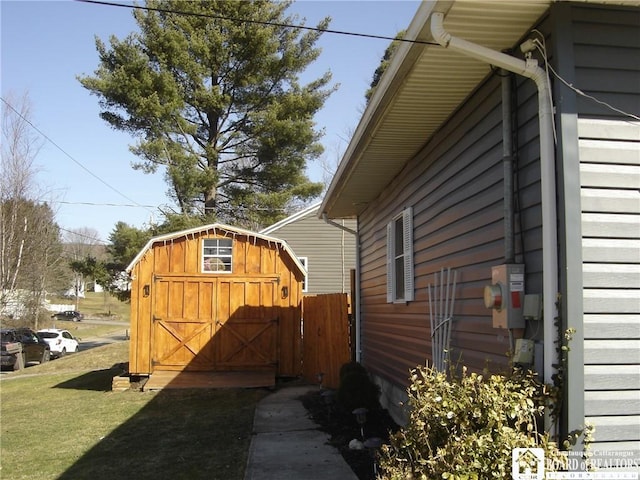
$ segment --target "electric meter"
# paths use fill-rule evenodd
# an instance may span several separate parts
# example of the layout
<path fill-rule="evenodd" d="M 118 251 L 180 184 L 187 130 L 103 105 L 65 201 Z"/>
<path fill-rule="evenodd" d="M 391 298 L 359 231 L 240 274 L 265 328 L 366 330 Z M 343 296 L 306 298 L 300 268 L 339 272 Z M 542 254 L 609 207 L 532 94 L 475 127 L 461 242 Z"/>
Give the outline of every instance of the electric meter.
<path fill-rule="evenodd" d="M 492 309 L 493 325 L 494 328 L 524 328 L 525 324 L 522 311 L 524 302 L 524 278 L 525 276 L 524 265 L 520 264 L 505 264 L 492 267 L 492 284 L 485 287 L 484 292 L 484 302 L 486 307 Z"/>
<path fill-rule="evenodd" d="M 503 296 L 502 289 L 502 285 L 498 283 L 498 284 L 489 285 L 485 286 L 484 291 L 484 303 L 486 308 L 498 309 L 499 311 L 502 307 Z"/>

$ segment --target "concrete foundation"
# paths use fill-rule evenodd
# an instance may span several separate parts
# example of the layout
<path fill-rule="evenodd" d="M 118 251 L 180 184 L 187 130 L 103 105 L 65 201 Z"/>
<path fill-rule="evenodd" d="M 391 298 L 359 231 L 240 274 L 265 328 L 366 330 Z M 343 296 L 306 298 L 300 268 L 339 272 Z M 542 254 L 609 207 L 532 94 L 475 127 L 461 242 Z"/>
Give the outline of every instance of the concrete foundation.
<path fill-rule="evenodd" d="M 406 390 L 401 388 L 385 379 L 376 375 L 371 375 L 372 379 L 380 388 L 381 393 L 380 398 L 380 402 L 383 408 L 387 409 L 392 418 L 398 425 L 402 426 L 406 425 L 409 417 L 409 412 L 408 407 L 406 404 L 408 397 Z"/>

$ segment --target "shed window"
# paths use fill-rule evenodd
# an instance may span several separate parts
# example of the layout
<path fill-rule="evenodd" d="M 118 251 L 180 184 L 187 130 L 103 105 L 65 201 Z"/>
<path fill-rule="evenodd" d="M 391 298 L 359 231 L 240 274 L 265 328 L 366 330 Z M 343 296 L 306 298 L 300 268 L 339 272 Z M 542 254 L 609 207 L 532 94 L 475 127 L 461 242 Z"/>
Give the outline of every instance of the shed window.
<path fill-rule="evenodd" d="M 413 219 L 412 208 L 409 207 L 395 217 L 387 226 L 387 301 L 390 303 L 402 303 L 414 300 L 413 248 Z"/>
<path fill-rule="evenodd" d="M 208 273 L 218 273 L 223 272 L 230 273 L 232 266 L 232 239 L 221 238 L 223 239 L 204 239 L 203 244 L 203 248 L 202 263 L 203 261 L 202 271 Z"/>

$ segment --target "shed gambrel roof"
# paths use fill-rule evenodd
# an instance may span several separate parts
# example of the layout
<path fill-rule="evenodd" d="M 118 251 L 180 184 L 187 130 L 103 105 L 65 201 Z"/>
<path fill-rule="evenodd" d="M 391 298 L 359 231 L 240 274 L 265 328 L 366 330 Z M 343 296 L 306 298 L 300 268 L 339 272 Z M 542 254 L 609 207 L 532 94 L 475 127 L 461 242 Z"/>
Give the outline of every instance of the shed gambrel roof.
<path fill-rule="evenodd" d="M 147 243 L 127 267 L 125 271 L 129 274 L 134 267 L 153 246 L 155 244 L 161 243 L 165 244 L 177 239 L 192 237 L 197 234 L 208 233 L 212 233 L 215 235 L 219 232 L 225 235 L 231 234 L 233 236 L 244 236 L 251 238 L 259 239 L 275 245 L 278 250 L 283 252 L 291 259 L 301 273 L 306 276 L 307 272 L 304 266 L 286 242 L 280 239 L 263 234 L 228 225 L 218 223 L 214 223 L 158 236 L 151 238 Z"/>
<path fill-rule="evenodd" d="M 367 204 L 379 196 L 382 190 L 421 149 L 490 71 L 490 65 L 464 55 L 446 50 L 434 41 L 430 27 L 430 15 L 436 12 L 444 14 L 444 27 L 446 31 L 461 38 L 497 51 L 513 48 L 525 36 L 556 0 L 432 0 L 422 2 L 404 36 L 405 40 L 415 40 L 422 43 L 401 42 L 367 106 L 349 144 L 320 208 L 330 218 L 354 218 L 366 209 Z M 578 3 L 639 6 L 638 0 L 582 0 Z"/>

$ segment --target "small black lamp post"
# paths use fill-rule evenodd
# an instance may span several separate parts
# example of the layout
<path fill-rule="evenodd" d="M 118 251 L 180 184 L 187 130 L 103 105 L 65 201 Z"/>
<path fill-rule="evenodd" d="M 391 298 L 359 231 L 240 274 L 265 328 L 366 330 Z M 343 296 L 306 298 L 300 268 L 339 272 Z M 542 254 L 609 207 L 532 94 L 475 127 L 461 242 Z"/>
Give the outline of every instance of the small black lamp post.
<path fill-rule="evenodd" d="M 366 415 L 369 409 L 362 407 L 353 410 L 352 413 L 355 415 L 357 423 L 360 425 L 361 436 L 364 441 L 364 433 L 363 429 L 366 422 Z"/>
<path fill-rule="evenodd" d="M 324 389 L 323 388 L 323 382 L 324 372 L 320 372 L 316 374 L 317 382 L 318 380 L 320 390 Z"/>
<path fill-rule="evenodd" d="M 326 390 L 321 393 L 321 395 L 324 403 L 327 407 L 328 413 L 328 418 L 332 417 L 331 416 L 334 400 L 335 402 L 335 391 L 331 390 Z"/>
<path fill-rule="evenodd" d="M 382 439 L 378 437 L 372 437 L 365 440 L 364 443 L 365 448 L 368 450 L 373 462 L 374 477 L 377 478 L 377 453 L 382 444 Z"/>

